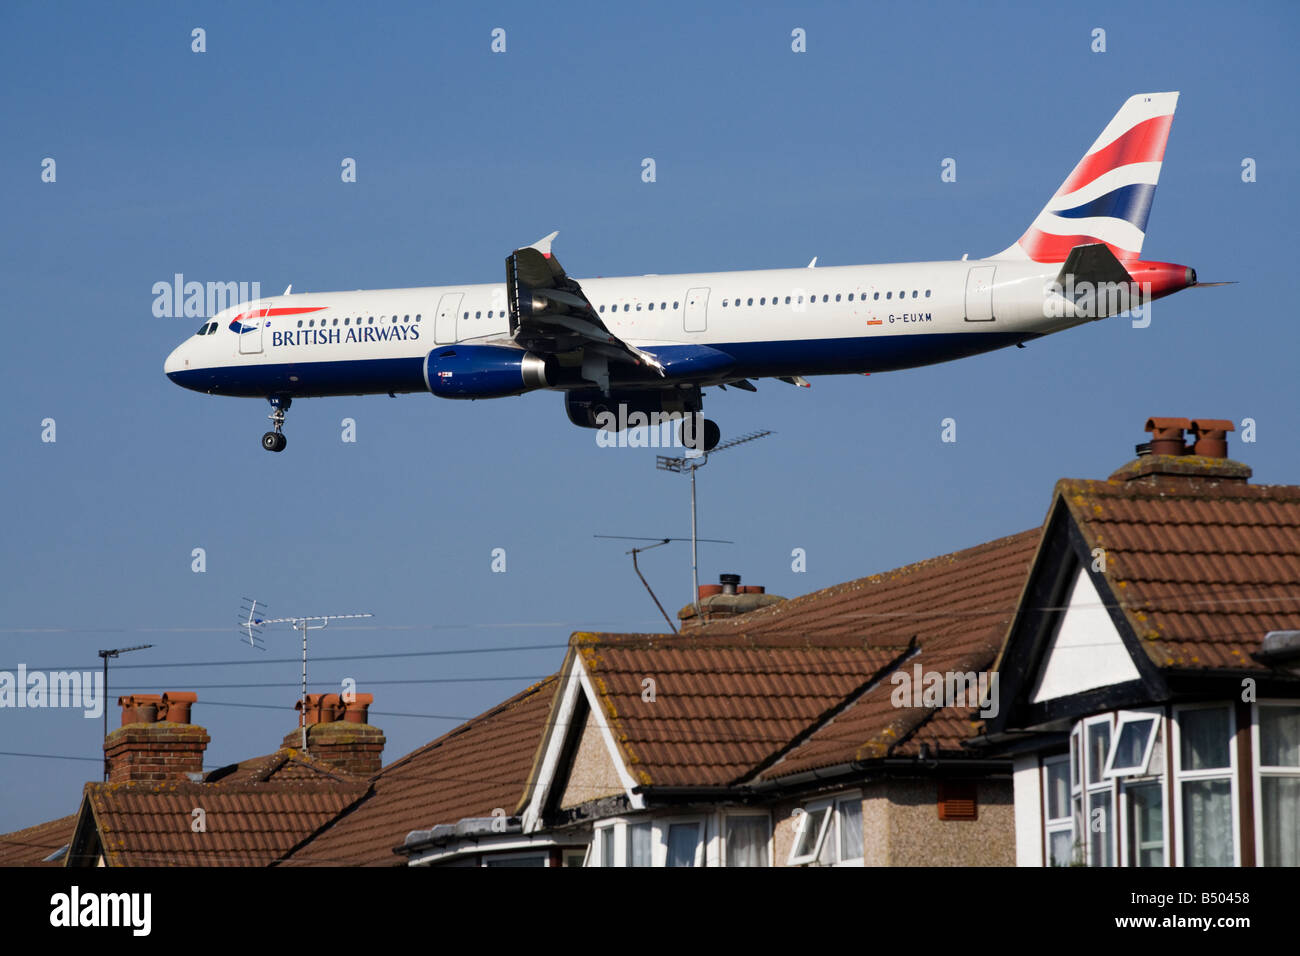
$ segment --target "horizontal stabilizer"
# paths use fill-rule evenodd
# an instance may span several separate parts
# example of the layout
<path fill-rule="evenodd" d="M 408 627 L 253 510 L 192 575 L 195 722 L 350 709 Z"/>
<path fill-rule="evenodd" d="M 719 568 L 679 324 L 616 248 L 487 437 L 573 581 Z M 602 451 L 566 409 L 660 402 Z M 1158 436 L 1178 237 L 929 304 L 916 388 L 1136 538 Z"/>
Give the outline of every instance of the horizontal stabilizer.
<path fill-rule="evenodd" d="M 1129 273 L 1104 242 L 1076 246 L 1070 252 L 1059 273 L 1056 282 L 1062 287 L 1068 286 L 1067 277 L 1072 275 L 1074 286 L 1084 281 L 1095 285 L 1103 283 L 1122 283 L 1127 284 L 1133 281 Z"/>

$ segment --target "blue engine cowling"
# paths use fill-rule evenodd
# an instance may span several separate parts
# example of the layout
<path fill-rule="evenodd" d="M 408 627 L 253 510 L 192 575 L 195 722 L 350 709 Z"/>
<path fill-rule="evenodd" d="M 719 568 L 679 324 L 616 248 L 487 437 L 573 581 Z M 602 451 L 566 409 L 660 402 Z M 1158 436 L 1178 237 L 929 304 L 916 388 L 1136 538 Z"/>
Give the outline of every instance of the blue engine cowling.
<path fill-rule="evenodd" d="M 506 397 L 549 386 L 545 359 L 533 353 L 507 347 L 479 345 L 448 345 L 433 349 L 425 360 L 425 377 L 428 388 L 436 396 L 452 399 L 472 399 Z"/>

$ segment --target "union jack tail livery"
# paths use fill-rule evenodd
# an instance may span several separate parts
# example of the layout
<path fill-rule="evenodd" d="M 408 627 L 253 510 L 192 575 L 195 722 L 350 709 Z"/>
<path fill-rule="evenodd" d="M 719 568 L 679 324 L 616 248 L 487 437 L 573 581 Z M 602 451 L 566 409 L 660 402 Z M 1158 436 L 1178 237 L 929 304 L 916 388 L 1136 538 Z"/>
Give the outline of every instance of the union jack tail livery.
<path fill-rule="evenodd" d="M 1018 242 L 992 258 L 1048 263 L 1064 263 L 1073 247 L 1103 242 L 1119 261 L 1140 259 L 1149 214 L 1179 94 L 1175 92 L 1136 94 L 1126 101 Z"/>

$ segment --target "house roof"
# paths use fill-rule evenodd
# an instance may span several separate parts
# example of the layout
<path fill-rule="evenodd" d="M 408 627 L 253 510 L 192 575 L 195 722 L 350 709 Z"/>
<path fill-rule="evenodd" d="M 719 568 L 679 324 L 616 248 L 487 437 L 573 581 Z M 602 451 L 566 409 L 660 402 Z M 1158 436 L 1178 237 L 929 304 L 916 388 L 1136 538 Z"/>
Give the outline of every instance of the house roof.
<path fill-rule="evenodd" d="M 1207 479 L 1149 484 L 1138 481 L 1065 480 L 1056 483 L 1056 494 L 1081 532 L 1088 549 L 1105 548 L 1106 562 L 1104 575 L 1132 630 L 1157 668 L 1195 669 L 1268 670 L 1251 658 L 1267 631 L 1300 627 L 1300 598 L 1295 587 L 1300 578 L 1300 486 L 1215 482 Z"/>
<path fill-rule="evenodd" d="M 904 655 L 906 646 L 872 646 L 864 637 L 780 634 L 687 635 L 574 635 L 574 649 L 581 657 L 628 772 L 643 787 L 724 786 L 744 780 L 788 746 L 793 740 Z M 655 680 L 653 701 L 643 698 L 645 678 Z"/>
<path fill-rule="evenodd" d="M 344 770 L 295 748 L 282 748 L 271 754 L 252 758 L 211 771 L 204 777 L 204 782 L 211 784 L 232 785 L 251 783 L 280 782 L 299 780 L 328 784 L 333 781 L 348 783 L 361 782 L 364 778 Z"/>
<path fill-rule="evenodd" d="M 77 818 L 77 814 L 73 814 L 0 836 L 0 867 L 27 866 L 63 866 L 62 859 L 46 863 L 44 859 L 70 843 Z"/>
<path fill-rule="evenodd" d="M 239 783 L 229 784 L 129 782 L 87 784 L 78 830 L 93 823 L 105 861 L 110 866 L 266 866 L 276 861 L 362 797 L 369 790 L 366 783 L 335 783 L 326 787 L 300 780 L 280 783 Z M 204 810 L 205 830 L 194 832 L 195 809 Z"/>
<path fill-rule="evenodd" d="M 498 807 L 512 813 L 527 785 L 535 752 L 543 733 L 557 677 L 551 676 L 382 769 L 372 780 L 372 792 L 359 804 L 290 856 L 285 865 L 381 866 L 403 864 L 405 860 L 393 852 L 410 831 L 473 817 L 487 817 Z"/>
<path fill-rule="evenodd" d="M 677 635 L 575 635 L 571 643 L 583 662 L 627 769 L 645 787 L 723 786 L 761 779 L 770 780 L 821 767 L 915 752 L 914 736 L 927 723 L 929 737 L 956 756 L 960 739 L 969 733 L 968 708 L 899 708 L 892 705 L 886 676 L 905 659 L 929 670 L 982 670 L 991 663 L 1013 614 L 1040 533 L 1033 529 L 972 548 L 842 584 Z M 647 676 L 655 681 L 655 701 L 642 699 Z"/>

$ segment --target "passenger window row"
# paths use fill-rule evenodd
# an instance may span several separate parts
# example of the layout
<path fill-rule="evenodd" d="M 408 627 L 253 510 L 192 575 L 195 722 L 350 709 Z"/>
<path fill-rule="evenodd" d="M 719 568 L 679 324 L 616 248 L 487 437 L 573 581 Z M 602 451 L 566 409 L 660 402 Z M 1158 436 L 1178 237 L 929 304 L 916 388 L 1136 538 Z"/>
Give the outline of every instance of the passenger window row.
<path fill-rule="evenodd" d="M 392 324 L 412 322 L 412 317 L 409 313 L 400 317 L 396 315 L 390 316 Z M 359 326 L 365 324 L 376 325 L 375 316 L 368 316 L 368 321 L 363 322 L 363 317 L 356 317 L 355 324 Z M 324 327 L 329 325 L 338 326 L 341 320 L 335 317 L 332 321 L 322 318 L 319 326 Z M 352 317 L 344 317 L 341 324 L 347 326 L 352 324 Z M 316 319 L 310 319 L 306 321 L 306 327 L 316 327 Z M 382 315 L 379 318 L 379 324 L 383 324 L 388 321 L 390 317 Z M 422 314 L 417 314 L 413 317 L 415 322 L 422 322 Z M 304 320 L 299 319 L 296 327 L 304 327 Z"/>

